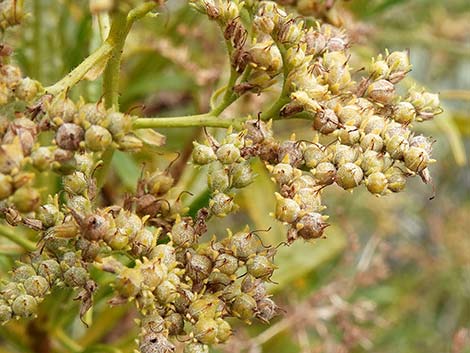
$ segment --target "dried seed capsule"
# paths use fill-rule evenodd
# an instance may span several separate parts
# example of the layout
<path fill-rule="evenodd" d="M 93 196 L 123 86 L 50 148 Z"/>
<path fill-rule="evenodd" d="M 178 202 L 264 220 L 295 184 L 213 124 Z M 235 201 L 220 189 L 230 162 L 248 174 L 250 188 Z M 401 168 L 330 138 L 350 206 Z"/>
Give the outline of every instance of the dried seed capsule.
<path fill-rule="evenodd" d="M 217 322 L 213 319 L 209 317 L 204 317 L 199 320 L 196 323 L 193 327 L 193 333 L 195 338 L 200 342 L 204 344 L 213 344 L 217 343 Z"/>
<path fill-rule="evenodd" d="M 67 123 L 72 123 L 77 112 L 77 109 L 73 101 L 68 98 L 63 99 L 61 98 L 55 98 L 50 105 L 46 106 L 46 111 L 49 116 L 50 120 L 54 120 L 55 118 L 59 118 L 63 121 Z"/>
<path fill-rule="evenodd" d="M 158 239 L 159 233 L 154 233 L 150 230 L 146 228 L 142 228 L 131 241 L 132 251 L 135 255 L 140 256 L 148 256 L 149 254 L 155 247 Z"/>
<path fill-rule="evenodd" d="M 84 136 L 85 140 L 85 147 L 92 151 L 97 151 L 97 152 L 106 150 L 111 144 L 113 140 L 111 134 L 108 130 L 101 126 L 97 125 L 91 125 L 86 131 Z"/>
<path fill-rule="evenodd" d="M 296 225 L 297 234 L 301 236 L 303 239 L 307 240 L 320 238 L 323 234 L 324 230 L 328 225 L 323 219 L 322 215 L 318 213 L 314 212 L 313 213 L 309 213 L 305 215 L 300 218 Z"/>
<path fill-rule="evenodd" d="M 382 78 L 387 78 L 390 72 L 390 69 L 387 63 L 383 60 L 374 60 L 372 64 L 369 71 L 371 72 L 371 78 L 375 80 Z"/>
<path fill-rule="evenodd" d="M 152 262 L 145 262 L 140 268 L 140 273 L 143 279 L 143 283 L 150 291 L 154 291 L 159 284 L 163 281 L 166 276 L 167 269 L 163 266 L 161 264 L 157 264 Z"/>
<path fill-rule="evenodd" d="M 432 151 L 432 143 L 431 139 L 422 135 L 419 135 L 412 137 L 409 142 L 410 142 L 410 146 L 414 146 L 419 147 L 425 150 L 429 156 L 431 155 Z"/>
<path fill-rule="evenodd" d="M 254 316 L 256 311 L 257 305 L 255 299 L 249 295 L 245 293 L 241 293 L 237 295 L 232 303 L 231 308 L 233 315 L 237 317 L 243 321 L 249 322 Z"/>
<path fill-rule="evenodd" d="M 300 206 L 303 210 L 312 211 L 317 211 L 321 210 L 324 206 L 322 206 L 321 201 L 321 197 L 318 191 L 312 188 L 302 188 L 296 192 L 296 196 L 298 197 Z"/>
<path fill-rule="evenodd" d="M 51 168 L 51 165 L 54 159 L 53 153 L 51 149 L 48 147 L 39 147 L 31 153 L 31 157 L 32 165 L 37 169 L 40 171 L 45 171 Z"/>
<path fill-rule="evenodd" d="M 37 267 L 37 271 L 38 275 L 46 279 L 51 286 L 54 283 L 56 279 L 58 279 L 61 274 L 61 271 L 59 263 L 55 260 L 51 259 L 47 260 L 45 260 L 40 262 Z"/>
<path fill-rule="evenodd" d="M 189 247 L 193 245 L 197 240 L 197 235 L 195 230 L 191 223 L 187 219 L 183 219 L 180 221 L 175 223 L 172 228 L 171 233 L 171 238 L 174 245 L 180 247 L 180 246 Z"/>
<path fill-rule="evenodd" d="M 386 140 L 385 146 L 387 151 L 393 159 L 401 159 L 405 156 L 404 155 L 409 148 L 409 142 L 405 136 L 398 134 L 396 134 Z"/>
<path fill-rule="evenodd" d="M 386 171 L 385 174 L 387 178 L 388 182 L 387 184 L 387 188 L 393 192 L 399 192 L 403 191 L 406 185 L 406 180 L 407 182 L 406 176 L 403 171 L 399 168 L 397 167 L 393 167 Z"/>
<path fill-rule="evenodd" d="M 345 127 L 339 130 L 338 129 L 337 135 L 341 143 L 346 145 L 350 145 L 350 146 L 354 145 L 360 141 L 361 134 L 359 129 L 357 127 L 353 126 L 345 126 Z"/>
<path fill-rule="evenodd" d="M 355 164 L 351 163 L 346 163 L 338 169 L 336 176 L 336 183 L 344 189 L 347 190 L 351 189 L 357 186 L 361 183 L 363 176 L 363 172 L 361 168 Z"/>
<path fill-rule="evenodd" d="M 92 213 L 92 208 L 91 201 L 88 199 L 80 195 L 74 195 L 67 200 L 67 205 L 69 208 L 74 210 L 77 214 L 82 215 L 87 215 Z"/>
<path fill-rule="evenodd" d="M 22 79 L 19 83 L 15 90 L 16 97 L 20 100 L 27 102 L 29 102 L 33 100 L 38 94 L 41 88 L 41 86 L 39 82 L 31 79 L 32 78 L 25 77 L 27 78 Z"/>
<path fill-rule="evenodd" d="M 184 353 L 209 353 L 209 348 L 207 345 L 199 343 L 191 343 L 193 342 L 186 344 L 184 348 Z"/>
<path fill-rule="evenodd" d="M 382 137 L 376 134 L 372 133 L 369 133 L 365 135 L 361 138 L 360 148 L 361 147 L 363 151 L 372 150 L 378 152 L 382 151 L 384 144 Z"/>
<path fill-rule="evenodd" d="M 34 211 L 40 204 L 41 198 L 38 190 L 32 187 L 24 187 L 19 189 L 12 195 L 11 200 L 14 205 L 19 212 L 26 213 Z"/>
<path fill-rule="evenodd" d="M 256 120 L 248 120 L 245 124 L 245 128 L 247 132 L 245 139 L 250 140 L 255 144 L 259 144 L 266 140 L 268 140 L 272 138 L 271 124 L 262 121 Z"/>
<path fill-rule="evenodd" d="M 101 248 L 98 242 L 88 240 L 83 238 L 78 238 L 75 244 L 76 248 L 76 249 L 81 251 L 81 255 L 84 261 L 89 262 L 91 262 L 95 260 L 98 256 L 100 252 Z"/>
<path fill-rule="evenodd" d="M 210 274 L 212 270 L 212 263 L 211 259 L 206 256 L 195 253 L 196 254 L 192 254 L 188 252 L 186 258 L 187 258 L 186 267 L 186 274 L 197 283 L 198 283 L 207 278 Z"/>
<path fill-rule="evenodd" d="M 75 154 L 74 157 L 76 164 L 76 171 L 82 172 L 83 173 L 87 176 L 93 175 L 94 172 L 96 168 L 96 162 L 92 154 L 88 153 L 85 153 L 81 154 Z"/>
<path fill-rule="evenodd" d="M 108 214 L 102 214 L 104 215 L 96 214 L 92 214 L 85 219 L 82 228 L 83 236 L 88 240 L 94 241 L 101 240 L 107 238 L 108 234 L 114 234 L 116 230 L 112 217 Z"/>
<path fill-rule="evenodd" d="M 380 103 L 387 104 L 391 103 L 395 97 L 395 89 L 394 85 L 390 82 L 384 79 L 380 79 L 380 80 L 373 82 L 367 87 L 366 94 L 371 99 Z"/>
<path fill-rule="evenodd" d="M 106 117 L 106 113 L 101 103 L 97 104 L 93 103 L 89 103 L 80 107 L 79 112 L 80 118 L 92 124 L 107 126 Z"/>
<path fill-rule="evenodd" d="M 327 162 L 323 162 L 318 164 L 316 168 L 314 170 L 314 174 L 315 178 L 320 185 L 328 185 L 332 184 L 335 180 L 336 174 L 337 174 L 336 167 L 331 163 Z"/>
<path fill-rule="evenodd" d="M 285 141 L 279 146 L 278 153 L 278 161 L 287 161 L 287 163 L 294 167 L 297 167 L 303 164 L 302 144 L 298 142 L 288 140 L 290 141 Z"/>
<path fill-rule="evenodd" d="M 217 157 L 215 153 L 212 148 L 212 147 L 197 143 L 198 142 L 193 142 L 194 146 L 192 153 L 192 159 L 195 164 L 201 165 L 205 165 L 210 163 L 216 160 L 218 158 Z"/>
<path fill-rule="evenodd" d="M 361 113 L 361 109 L 359 106 L 355 105 L 349 105 L 341 108 L 338 114 L 339 120 L 341 123 L 348 126 L 359 127 L 361 123 L 362 119 Z"/>
<path fill-rule="evenodd" d="M 240 163 L 237 163 L 231 166 L 230 173 L 232 180 L 232 186 L 236 188 L 242 188 L 246 187 L 252 183 L 255 177 L 255 176 L 249 162 L 244 162 Z"/>
<path fill-rule="evenodd" d="M 166 304 L 173 303 L 177 298 L 179 296 L 178 291 L 175 285 L 171 282 L 167 280 L 165 281 L 164 281 L 158 286 L 154 292 L 158 301 L 162 304 Z"/>
<path fill-rule="evenodd" d="M 275 195 L 277 200 L 276 204 L 275 217 L 282 222 L 293 223 L 298 217 L 300 212 L 300 208 L 299 204 L 295 201 L 291 199 L 282 197 L 280 194 L 276 193 Z"/>
<path fill-rule="evenodd" d="M 171 313 L 171 314 L 165 317 L 165 327 L 167 328 L 169 335 L 173 336 L 178 335 L 184 332 L 184 322 L 183 317 L 181 314 L 177 313 Z"/>
<path fill-rule="evenodd" d="M 88 189 L 88 180 L 84 173 L 80 172 L 74 172 L 73 174 L 67 175 L 63 177 L 63 186 L 65 191 L 71 194 L 79 195 L 83 195 Z"/>
<path fill-rule="evenodd" d="M 233 201 L 233 198 L 228 195 L 221 192 L 217 192 L 217 193 L 213 195 L 210 201 L 209 206 L 212 213 L 216 216 L 220 217 L 224 217 L 228 214 L 235 210 L 236 207 Z"/>
<path fill-rule="evenodd" d="M 29 278 L 24 281 L 24 286 L 27 293 L 28 294 L 34 297 L 42 297 L 46 294 L 49 289 L 49 284 L 46 278 L 36 275 Z"/>
<path fill-rule="evenodd" d="M 230 275 L 234 274 L 238 269 L 239 266 L 237 258 L 229 254 L 223 253 L 221 253 L 217 258 L 214 265 L 214 268 L 216 268 L 221 272 L 225 274 Z"/>
<path fill-rule="evenodd" d="M 228 170 L 219 162 L 215 162 L 210 165 L 207 178 L 209 190 L 223 192 L 227 190 L 230 186 L 230 180 Z"/>
<path fill-rule="evenodd" d="M 394 51 L 387 56 L 386 61 L 392 71 L 399 72 L 406 72 L 410 70 L 411 66 L 409 60 L 409 53 L 406 51 Z"/>
<path fill-rule="evenodd" d="M 367 188 L 371 193 L 378 194 L 382 194 L 385 190 L 387 186 L 388 182 L 387 178 L 386 177 L 383 173 L 379 172 L 375 172 L 371 174 L 370 174 L 366 180 L 365 183 Z"/>
<path fill-rule="evenodd" d="M 232 334 L 232 330 L 230 324 L 225 320 L 221 318 L 217 318 L 216 320 L 217 326 L 217 342 L 220 343 L 226 342 L 231 336 Z"/>
<path fill-rule="evenodd" d="M 151 259 L 155 259 L 157 260 L 171 270 L 172 269 L 176 266 L 176 256 L 175 249 L 173 246 L 166 244 L 160 244 L 153 248 L 153 249 L 150 256 Z"/>
<path fill-rule="evenodd" d="M 339 120 L 335 112 L 331 109 L 326 109 L 321 111 L 316 114 L 314 119 L 313 128 L 323 134 L 329 134 L 335 131 L 339 126 Z"/>
<path fill-rule="evenodd" d="M 268 322 L 273 318 L 279 313 L 279 308 L 274 302 L 272 299 L 266 297 L 264 298 L 263 298 L 257 302 L 257 310 L 256 317 L 259 319 L 264 322 Z"/>
<path fill-rule="evenodd" d="M 414 120 L 416 116 L 416 112 L 415 108 L 411 103 L 403 101 L 404 102 L 400 102 L 394 107 L 393 112 L 393 119 L 397 122 L 401 124 L 407 125 L 414 121 Z"/>
<path fill-rule="evenodd" d="M 235 145 L 231 143 L 227 143 L 220 146 L 215 152 L 218 160 L 222 163 L 225 164 L 231 164 L 237 162 L 240 158 L 240 151 Z"/>
<path fill-rule="evenodd" d="M 141 337 L 139 344 L 139 353 L 171 353 L 175 351 L 175 347 L 168 339 L 163 333 L 148 331 L 145 335 Z"/>
<path fill-rule="evenodd" d="M 220 299 L 213 295 L 205 295 L 191 303 L 188 309 L 188 313 L 191 318 L 197 321 L 206 317 L 215 317 L 218 311 L 220 311 L 223 304 Z"/>
<path fill-rule="evenodd" d="M 229 285 L 233 282 L 232 278 L 228 275 L 225 274 L 221 272 L 213 271 L 208 277 L 206 286 L 209 291 L 214 292 L 221 292 Z"/>
<path fill-rule="evenodd" d="M 6 199 L 7 198 L 13 193 L 13 189 L 12 180 L 11 176 L 0 173 L 0 200 Z"/>
<path fill-rule="evenodd" d="M 362 122 L 361 127 L 362 130 L 367 134 L 371 134 L 381 135 L 387 125 L 385 120 L 382 116 L 374 115 L 373 115 L 368 118 Z"/>
<path fill-rule="evenodd" d="M 59 147 L 65 150 L 76 150 L 80 147 L 80 142 L 83 141 L 85 133 L 82 127 L 78 125 L 71 123 L 66 123 L 61 125 L 58 130 L 55 137 L 56 142 Z"/>
<path fill-rule="evenodd" d="M 261 246 L 261 242 L 254 233 L 243 231 L 233 234 L 230 238 L 230 248 L 234 253 L 235 256 L 243 260 L 247 258 L 251 255 L 257 253 Z"/>
<path fill-rule="evenodd" d="M 0 324 L 4 324 L 10 320 L 11 320 L 13 314 L 12 311 L 11 306 L 10 306 L 4 302 L 3 301 L 0 305 Z"/>
<path fill-rule="evenodd" d="M 2 287 L 0 293 L 2 299 L 10 303 L 11 302 L 16 298 L 21 295 L 24 294 L 24 290 L 23 286 L 18 283 L 14 282 L 10 282 L 3 286 Z"/>
<path fill-rule="evenodd" d="M 150 331 L 157 332 L 161 332 L 164 328 L 164 324 L 165 324 L 164 320 L 159 314 L 153 313 L 152 314 L 146 315 L 143 317 L 140 324 L 143 329 Z"/>
<path fill-rule="evenodd" d="M 108 131 L 112 134 L 114 140 L 118 140 L 122 138 L 132 130 L 132 124 L 133 120 L 129 115 L 118 112 L 113 112 L 107 115 L 107 120 L 109 120 L 109 126 L 107 126 Z"/>
<path fill-rule="evenodd" d="M 365 175 L 369 175 L 375 172 L 380 172 L 384 170 L 385 168 L 385 163 L 383 155 L 382 155 L 375 151 L 369 150 L 367 150 L 363 155 L 362 161 L 361 163 L 361 167 L 365 174 Z"/>
<path fill-rule="evenodd" d="M 27 279 L 36 275 L 36 272 L 32 266 L 30 265 L 25 264 L 18 267 L 13 270 L 11 280 L 14 282 L 22 283 L 27 280 Z"/>
<path fill-rule="evenodd" d="M 429 161 L 429 155 L 426 150 L 420 147 L 412 146 L 404 153 L 404 159 L 406 167 L 414 172 L 420 172 L 425 169 L 428 165 Z"/>
<path fill-rule="evenodd" d="M 309 168 L 315 168 L 325 157 L 324 153 L 322 149 L 319 145 L 315 144 L 310 144 L 304 149 L 303 154 L 303 158 L 305 162 L 305 165 Z"/>
<path fill-rule="evenodd" d="M 249 274 L 256 278 L 269 279 L 272 275 L 276 267 L 266 256 L 262 255 L 256 255 L 249 258 L 246 264 L 247 270 Z"/>
<path fill-rule="evenodd" d="M 275 165 L 272 170 L 271 173 L 273 176 L 276 182 L 281 185 L 288 184 L 293 180 L 295 174 L 294 169 L 290 164 L 282 163 L 278 163 L 280 164 Z"/>
<path fill-rule="evenodd" d="M 24 294 L 19 296 L 12 302 L 12 310 L 14 315 L 23 318 L 27 318 L 33 315 L 37 310 L 38 301 L 31 295 Z"/>
<path fill-rule="evenodd" d="M 63 276 L 65 284 L 68 286 L 73 288 L 78 287 L 84 287 L 88 279 L 89 278 L 88 273 L 85 268 L 81 267 L 73 266 L 67 270 L 65 271 Z"/>
<path fill-rule="evenodd" d="M 358 159 L 359 155 L 359 151 L 355 148 L 350 147 L 350 146 L 338 144 L 336 148 L 334 156 L 334 163 L 338 166 L 340 166 L 347 163 L 352 163 L 356 161 Z"/>

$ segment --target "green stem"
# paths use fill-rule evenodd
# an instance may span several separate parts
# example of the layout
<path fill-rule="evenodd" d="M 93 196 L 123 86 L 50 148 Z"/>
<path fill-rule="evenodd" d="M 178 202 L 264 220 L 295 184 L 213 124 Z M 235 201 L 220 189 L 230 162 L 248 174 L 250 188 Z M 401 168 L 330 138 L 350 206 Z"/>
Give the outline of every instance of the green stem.
<path fill-rule="evenodd" d="M 242 127 L 247 118 L 238 118 L 222 119 L 211 113 L 208 114 L 192 115 L 180 117 L 156 118 L 139 118 L 134 121 L 133 127 L 134 129 L 155 128 L 172 128 L 195 127 L 212 127 L 227 128 L 231 126 L 238 128 Z"/>
<path fill-rule="evenodd" d="M 126 39 L 135 21 L 143 17 L 158 5 L 152 0 L 151 2 L 146 2 L 127 13 L 117 12 L 111 16 L 111 27 L 107 42 L 110 42 L 113 47 L 110 58 L 105 69 L 103 79 L 103 85 L 105 103 L 107 108 L 114 108 L 117 112 L 119 109 L 119 88 L 120 68 L 123 50 Z"/>
<path fill-rule="evenodd" d="M 35 250 L 37 245 L 33 242 L 21 236 L 15 232 L 9 227 L 5 225 L 1 224 L 0 225 L 0 236 L 2 236 L 19 245 L 25 249 L 26 250 L 31 252 Z"/>
<path fill-rule="evenodd" d="M 126 39 L 135 21 L 143 17 L 157 6 L 156 2 L 152 1 L 144 3 L 132 10 L 127 14 L 120 12 L 115 13 L 111 18 L 111 29 L 107 40 L 112 46 L 111 54 L 103 75 L 103 89 L 105 104 L 106 108 L 112 108 L 119 112 L 119 92 L 120 70 L 123 50 Z M 103 167 L 97 172 L 97 184 L 99 188 L 103 185 L 109 170 L 113 156 L 114 151 L 111 147 L 103 154 Z"/>
<path fill-rule="evenodd" d="M 34 32 L 33 37 L 34 45 L 35 65 L 33 65 L 34 71 L 34 76 L 38 81 L 42 81 L 43 77 L 42 76 L 42 72 L 43 46 L 44 42 L 42 34 L 42 28 L 43 24 L 42 17 L 42 7 L 41 0 L 35 0 L 33 9 L 34 17 Z"/>
<path fill-rule="evenodd" d="M 153 1 L 151 2 L 146 2 L 130 12 L 125 19 L 122 29 L 123 38 L 119 38 L 111 37 L 111 32 L 106 41 L 93 53 L 88 57 L 65 77 L 53 85 L 46 88 L 46 92 L 50 94 L 55 95 L 68 90 L 82 80 L 85 75 L 94 67 L 103 60 L 109 59 L 116 52 L 115 47 L 117 44 L 122 42 L 123 47 L 125 39 L 134 22 L 142 17 L 158 5 Z M 122 47 L 118 51 L 118 55 L 114 56 L 113 69 L 119 68 Z M 115 32 L 119 32 L 117 26 L 115 26 Z M 108 75 L 112 74 L 109 70 Z M 117 84 L 113 81 L 113 85 Z"/>
<path fill-rule="evenodd" d="M 280 52 L 282 58 L 283 66 L 283 80 L 282 89 L 280 94 L 277 100 L 272 104 L 270 108 L 266 111 L 261 114 L 261 120 L 277 119 L 280 118 L 280 111 L 284 105 L 290 101 L 289 94 L 289 89 L 287 80 L 290 70 L 287 64 L 287 54 L 285 49 L 283 45 L 276 42 L 276 44 Z"/>
<path fill-rule="evenodd" d="M 68 90 L 82 80 L 85 75 L 98 63 L 102 60 L 106 59 L 111 53 L 113 49 L 112 44 L 106 41 L 93 53 L 88 57 L 78 66 L 62 79 L 53 85 L 46 88 L 46 92 L 53 95 L 57 95 Z"/>
<path fill-rule="evenodd" d="M 119 88 L 120 68 L 123 49 L 128 32 L 127 29 L 127 14 L 119 12 L 116 13 L 111 16 L 111 27 L 109 36 L 107 40 L 112 46 L 111 55 L 106 66 L 103 76 L 103 88 L 105 104 L 107 108 L 114 108 L 117 112 L 119 109 Z"/>

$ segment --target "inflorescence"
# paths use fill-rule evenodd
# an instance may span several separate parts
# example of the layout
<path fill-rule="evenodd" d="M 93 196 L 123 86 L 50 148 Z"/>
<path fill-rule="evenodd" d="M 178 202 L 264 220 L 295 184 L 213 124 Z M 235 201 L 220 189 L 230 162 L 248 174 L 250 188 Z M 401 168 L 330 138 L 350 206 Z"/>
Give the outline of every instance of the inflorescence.
<path fill-rule="evenodd" d="M 232 101 L 249 92 L 259 94 L 280 84 L 279 96 L 272 106 L 241 120 L 241 125 L 228 129 L 224 137 L 218 139 L 206 131 L 204 141 L 194 142 L 192 164 L 206 170 L 210 201 L 192 218 L 179 198 L 169 197 L 177 181 L 166 171 L 148 171 L 139 179 L 136 192 L 119 205 L 100 206 L 96 198 L 101 186 L 95 175 L 102 166 L 105 152 L 115 149 L 130 152 L 141 151 L 144 143 L 135 132 L 136 117 L 108 108 L 101 102 L 74 102 L 65 93 L 53 96 L 36 81 L 23 77 L 19 68 L 10 63 L 8 50 L 2 48 L 0 71 L 0 208 L 5 219 L 11 226 L 24 225 L 41 235 L 30 261 L 18 264 L 0 290 L 0 322 L 5 323 L 12 319 L 33 317 L 44 298 L 56 285 L 77 289 L 82 318 L 90 307 L 97 284 L 90 275 L 91 267 L 114 274 L 112 306 L 133 301 L 141 315 L 139 345 L 141 353 L 173 351 L 175 339 L 186 340 L 185 353 L 207 352 L 209 345 L 225 342 L 232 334 L 228 318 L 234 317 L 248 323 L 255 319 L 268 322 L 280 312 L 265 288 L 274 271 L 275 248 L 263 244 L 260 235 L 247 227 L 204 241 L 200 239 L 207 231 L 207 221 L 213 217 L 223 217 L 236 211 L 235 193 L 256 180 L 251 164 L 255 157 L 263 161 L 278 188 L 273 216 L 287 226 L 286 243 L 321 238 L 328 225 L 321 196 L 324 188 L 335 184 L 348 191 L 364 185 L 370 193 L 379 196 L 402 191 L 408 178 L 418 175 L 427 183 L 431 181 L 428 166 L 432 161 L 432 139 L 411 132 L 414 123 L 430 119 L 441 111 L 438 95 L 412 88 L 402 98 L 396 86 L 411 70 L 407 52 L 393 52 L 373 58 L 365 73 L 355 72 L 350 66 L 350 44 L 345 32 L 331 25 L 304 20 L 271 1 L 194 0 L 191 4 L 221 28 L 229 52 L 233 85 L 227 88 L 227 97 Z M 311 140 L 298 140 L 294 134 L 289 140 L 279 141 L 271 129 L 275 121 L 295 118 L 309 120 L 313 130 Z M 63 195 L 45 198 L 35 186 L 36 175 L 50 171 L 62 176 Z M 11 12 L 15 2 L 5 1 L 0 6 L 3 29 L 19 22 L 21 12 Z"/>

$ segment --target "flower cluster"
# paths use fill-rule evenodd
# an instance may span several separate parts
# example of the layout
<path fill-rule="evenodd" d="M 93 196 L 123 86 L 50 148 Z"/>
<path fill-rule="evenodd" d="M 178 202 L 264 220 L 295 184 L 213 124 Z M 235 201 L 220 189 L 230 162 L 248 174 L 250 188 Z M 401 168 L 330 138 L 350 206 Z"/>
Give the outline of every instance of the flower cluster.
<path fill-rule="evenodd" d="M 243 117 L 219 139 L 206 132 L 204 142 L 193 142 L 192 163 L 207 172 L 207 184 L 210 200 L 189 216 L 189 209 L 174 192 L 179 179 L 167 170 L 144 170 L 133 192 L 119 202 L 102 203 L 98 195 L 101 185 L 95 178 L 96 171 L 106 163 L 105 155 L 116 149 L 126 152 L 139 152 L 148 141 L 137 130 L 165 122 L 183 127 L 177 118 L 140 119 L 118 111 L 110 102 L 72 101 L 64 92 L 54 95 L 46 93 L 38 82 L 22 76 L 18 68 L 10 64 L 0 64 L 0 211 L 10 225 L 23 224 L 39 233 L 40 238 L 29 262 L 19 263 L 12 272 L 11 280 L 0 288 L 0 322 L 34 316 L 38 306 L 54 286 L 65 286 L 79 290 L 82 318 L 92 305 L 92 296 L 97 287 L 90 274 L 91 268 L 114 274 L 112 305 L 134 302 L 140 315 L 139 349 L 142 353 L 174 351 L 174 341 L 183 336 L 187 339 L 185 353 L 208 352 L 208 346 L 227 341 L 231 334 L 230 317 L 249 323 L 256 319 L 267 323 L 280 311 L 265 289 L 274 271 L 275 248 L 263 244 L 259 232 L 247 228 L 205 240 L 208 218 L 225 216 L 237 210 L 234 198 L 236 191 L 245 188 L 256 179 L 250 163 L 255 157 L 261 160 L 279 188 L 273 213 L 274 218 L 287 225 L 287 244 L 301 238 L 308 241 L 322 237 L 327 226 L 322 197 L 324 188 L 335 185 L 350 191 L 363 184 L 371 194 L 382 196 L 403 190 L 408 177 L 419 176 L 427 183 L 431 181 L 428 167 L 431 162 L 432 140 L 412 132 L 412 124 L 432 118 L 441 111 L 438 96 L 412 87 L 403 98 L 396 86 L 411 69 L 407 52 L 388 52 L 372 60 L 365 74 L 354 73 L 350 65 L 349 43 L 345 32 L 331 25 L 304 20 L 288 13 L 274 1 L 196 0 L 190 4 L 220 26 L 228 50 L 231 74 L 222 101 L 222 108 L 214 107 L 211 113 L 192 118 L 209 126 L 229 127 L 219 113 L 242 95 L 252 93 L 260 94 L 269 88 L 280 93 L 271 106 L 252 116 Z M 279 140 L 273 131 L 275 120 L 304 119 L 311 128 L 311 138 Z M 34 185 L 36 174 L 52 172 L 61 176 L 61 194 L 43 197 Z M 135 1 L 92 1 L 92 11 L 124 12 L 129 15 Z M 15 23 L 11 8 L 16 2 L 5 1 L 0 3 L 1 27 Z M 308 4 L 298 0 L 297 6 Z"/>

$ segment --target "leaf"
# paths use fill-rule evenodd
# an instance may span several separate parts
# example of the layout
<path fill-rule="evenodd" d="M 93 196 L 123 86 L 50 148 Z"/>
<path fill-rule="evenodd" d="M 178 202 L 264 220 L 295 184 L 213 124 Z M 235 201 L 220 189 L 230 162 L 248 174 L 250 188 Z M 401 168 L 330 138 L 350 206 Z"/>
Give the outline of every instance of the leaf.
<path fill-rule="evenodd" d="M 113 169 L 117 174 L 126 188 L 130 190 L 134 190 L 137 184 L 141 171 L 138 165 L 132 158 L 130 155 L 119 151 L 115 151 L 112 162 Z"/>
<path fill-rule="evenodd" d="M 134 134 L 139 138 L 146 144 L 152 147 L 158 147 L 163 146 L 166 142 L 166 137 L 162 134 L 159 133 L 152 129 L 139 129 L 134 131 Z"/>
<path fill-rule="evenodd" d="M 331 260 L 340 254 L 345 249 L 347 242 L 345 234 L 337 227 L 331 225 L 326 232 L 326 239 L 320 239 L 313 242 L 304 242 L 299 240 L 288 247 L 280 247 L 275 257 L 275 264 L 280 267 L 274 273 L 272 280 L 279 284 L 270 284 L 268 287 L 271 292 L 278 291 L 285 287 L 294 280 L 302 277 L 314 270 L 323 264 Z"/>
<path fill-rule="evenodd" d="M 92 69 L 87 72 L 84 77 L 84 79 L 91 81 L 93 81 L 100 77 L 104 70 L 109 59 L 109 57 L 105 57 L 95 64 Z"/>
<path fill-rule="evenodd" d="M 453 118 L 448 114 L 444 114 L 443 116 L 435 118 L 435 123 L 438 128 L 445 134 L 450 145 L 454 158 L 458 166 L 464 166 L 467 162 L 467 158 L 464 145 L 462 136 Z"/>

